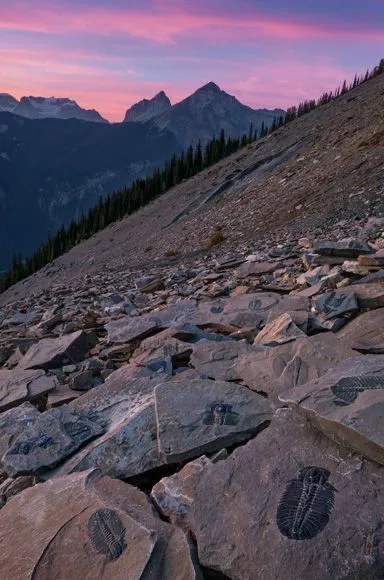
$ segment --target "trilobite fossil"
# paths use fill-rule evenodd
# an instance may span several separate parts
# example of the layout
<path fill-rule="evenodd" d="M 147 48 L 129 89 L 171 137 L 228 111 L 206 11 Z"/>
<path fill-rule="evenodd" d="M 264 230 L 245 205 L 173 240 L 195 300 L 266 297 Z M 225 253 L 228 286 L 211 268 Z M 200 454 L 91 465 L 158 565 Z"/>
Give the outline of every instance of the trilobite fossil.
<path fill-rule="evenodd" d="M 87 440 L 89 437 L 91 431 L 90 427 L 81 421 L 76 421 L 72 422 L 67 422 L 63 424 L 63 429 L 66 434 L 77 442 L 80 441 Z"/>
<path fill-rule="evenodd" d="M 308 540 L 313 538 L 327 526 L 334 503 L 334 497 L 336 490 L 328 481 L 330 473 L 327 469 L 311 466 L 301 470 L 297 478 L 290 481 L 280 501 L 277 511 L 277 524 L 281 533 L 289 539 L 300 540 Z"/>
<path fill-rule="evenodd" d="M 358 394 L 366 390 L 377 390 L 384 389 L 384 376 L 376 376 L 367 376 L 345 377 L 341 378 L 336 384 L 331 387 L 333 394 L 339 399 L 334 402 L 338 405 L 348 405 L 354 402 L 358 398 Z"/>
<path fill-rule="evenodd" d="M 125 528 L 121 520 L 115 511 L 108 509 L 100 509 L 93 513 L 88 522 L 87 530 L 91 545 L 94 551 L 105 555 L 109 561 L 117 559 L 123 552 L 127 546 L 125 539 Z"/>
<path fill-rule="evenodd" d="M 215 403 L 209 407 L 205 415 L 204 424 L 209 425 L 236 425 L 239 420 L 239 416 L 237 412 L 232 411 L 232 406 L 228 404 L 222 403 Z"/>
<path fill-rule="evenodd" d="M 42 435 L 38 435 L 32 439 L 26 441 L 22 441 L 16 444 L 11 453 L 17 455 L 27 455 L 34 451 L 35 449 L 40 448 L 45 449 L 49 447 L 55 443 L 53 438 L 43 434 Z"/>

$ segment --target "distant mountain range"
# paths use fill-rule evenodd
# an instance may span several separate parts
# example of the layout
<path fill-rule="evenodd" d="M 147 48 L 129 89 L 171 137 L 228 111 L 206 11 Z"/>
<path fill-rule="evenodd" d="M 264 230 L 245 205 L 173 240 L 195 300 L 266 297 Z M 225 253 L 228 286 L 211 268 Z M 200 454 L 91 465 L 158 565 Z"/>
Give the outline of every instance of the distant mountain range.
<path fill-rule="evenodd" d="M 224 129 L 228 136 L 237 137 L 241 134 L 248 133 L 251 123 L 255 129 L 260 130 L 263 123 L 267 126 L 271 125 L 274 118 L 284 115 L 285 111 L 278 109 L 271 110 L 263 109 L 253 109 L 243 104 L 234 97 L 222 90 L 215 83 L 210 82 L 182 101 L 172 106 L 170 100 L 163 91 L 150 100 L 144 99 L 129 109 L 125 116 L 124 122 L 146 122 L 150 120 L 160 129 L 172 132 L 181 146 L 185 148 L 199 140 L 203 143 L 207 141 Z"/>
<path fill-rule="evenodd" d="M 31 119 L 55 118 L 60 119 L 69 119 L 74 118 L 89 121 L 96 122 L 109 123 L 95 110 L 89 110 L 81 108 L 75 101 L 67 98 L 43 97 L 22 97 L 20 102 L 12 96 L 6 93 L 0 93 L 0 112 L 10 112 Z"/>
<path fill-rule="evenodd" d="M 47 237 L 72 220 L 78 218 L 103 196 L 132 182 L 135 178 L 145 176 L 164 163 L 168 158 L 200 140 L 203 144 L 224 129 L 227 135 L 236 137 L 248 132 L 251 122 L 258 131 L 262 124 L 271 125 L 274 118 L 285 113 L 281 110 L 254 110 L 244 105 L 213 83 L 209 83 L 187 98 L 173 106 L 164 92 L 160 92 L 152 99 L 145 99 L 128 109 L 123 123 L 110 124 L 96 111 L 84 110 L 74 101 L 65 98 L 23 97 L 19 101 L 10 95 L 0 93 L 0 271 L 8 266 L 13 252 L 21 252 L 23 256 L 32 254 Z"/>

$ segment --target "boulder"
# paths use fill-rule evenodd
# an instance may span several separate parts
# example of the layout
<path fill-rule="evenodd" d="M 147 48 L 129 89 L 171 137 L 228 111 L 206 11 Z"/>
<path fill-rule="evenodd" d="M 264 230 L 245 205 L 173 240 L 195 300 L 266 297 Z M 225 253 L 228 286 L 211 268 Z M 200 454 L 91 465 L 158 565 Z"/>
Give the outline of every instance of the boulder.
<path fill-rule="evenodd" d="M 109 342 L 118 343 L 129 342 L 133 340 L 146 338 L 148 336 L 169 327 L 179 324 L 186 316 L 191 314 L 195 309 L 194 302 L 187 300 L 183 300 L 163 310 L 157 311 L 153 311 L 147 314 L 137 317 L 126 316 L 122 318 L 109 322 L 105 327 L 108 332 L 108 338 Z"/>
<path fill-rule="evenodd" d="M 384 507 L 384 468 L 339 448 L 319 432 L 296 420 L 289 409 L 282 409 L 273 419 L 270 427 L 247 444 L 235 450 L 228 459 L 207 467 L 203 472 L 195 492 L 189 518 L 197 541 L 199 558 L 202 565 L 236 580 L 308 580 L 380 579 L 384 577 L 384 562 L 382 556 L 382 515 Z"/>
<path fill-rule="evenodd" d="M 30 425 L 26 427 L 14 437 L 2 459 L 2 467 L 10 476 L 26 475 L 39 473 L 56 465 L 91 439 L 102 434 L 104 430 L 100 425 L 93 421 L 84 413 L 72 412 L 67 405 L 59 408 L 51 409 L 43 413 Z"/>
<path fill-rule="evenodd" d="M 253 390 L 267 394 L 275 404 L 278 404 L 278 395 L 286 388 L 291 388 L 297 385 L 302 385 L 311 380 L 319 377 L 326 373 L 330 367 L 337 365 L 340 361 L 355 354 L 351 349 L 347 347 L 331 332 L 327 332 L 310 337 L 301 338 L 294 341 L 260 351 L 243 355 L 235 361 L 235 371 L 246 385 Z"/>
<path fill-rule="evenodd" d="M 90 578 L 104 580 L 141 580 L 146 577 L 156 580 L 201 580 L 202 576 L 187 539 L 182 530 L 161 521 L 156 515 L 144 493 L 120 481 L 101 476 L 96 470 L 59 478 L 31 487 L 11 500 L 0 512 L 0 565 L 3 578 L 14 579 L 34 578 L 38 580 Z"/>
<path fill-rule="evenodd" d="M 352 357 L 343 361 L 335 368 L 331 369 L 323 376 L 308 383 L 282 392 L 279 396 L 280 401 L 291 405 L 314 425 L 335 441 L 375 461 L 384 465 L 384 355 L 361 355 Z"/>
<path fill-rule="evenodd" d="M 92 333 L 88 334 L 80 330 L 73 333 L 56 338 L 51 338 L 43 339 L 30 347 L 20 362 L 19 367 L 23 369 L 45 369 L 45 370 L 57 368 L 70 363 L 78 362 L 83 360 L 88 351 L 95 345 L 97 341 L 96 337 Z"/>
<path fill-rule="evenodd" d="M 266 426 L 271 417 L 270 404 L 265 398 L 243 387 L 230 382 L 202 380 L 169 381 L 155 387 L 155 398 L 158 445 L 162 460 L 166 463 L 173 463 L 187 460 L 205 453 L 211 453 L 248 439 Z"/>
<path fill-rule="evenodd" d="M 0 369 L 0 412 L 10 409 L 17 406 L 26 401 L 32 401 L 53 390 L 57 386 L 57 381 L 55 377 L 47 377 L 43 370 L 29 370 L 29 371 L 18 369 L 8 370 L 4 369 Z"/>

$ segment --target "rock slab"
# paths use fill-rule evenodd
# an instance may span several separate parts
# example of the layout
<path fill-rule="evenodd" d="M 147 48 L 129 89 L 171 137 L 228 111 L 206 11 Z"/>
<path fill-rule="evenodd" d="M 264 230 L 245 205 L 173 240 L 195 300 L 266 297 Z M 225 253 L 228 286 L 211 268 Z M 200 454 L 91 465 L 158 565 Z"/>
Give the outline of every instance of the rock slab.
<path fill-rule="evenodd" d="M 60 580 L 84 578 L 106 580 L 141 580 L 146 577 L 155 580 L 202 580 L 202 575 L 192 553 L 186 537 L 181 530 L 163 522 L 157 517 L 145 495 L 135 488 L 120 481 L 101 476 L 95 470 L 56 479 L 33 487 L 12 499 L 0 512 L 0 562 L 2 578 L 49 580 L 53 578 Z"/>
<path fill-rule="evenodd" d="M 161 457 L 167 464 L 186 460 L 206 453 L 218 451 L 224 447 L 229 447 L 241 441 L 245 441 L 268 424 L 271 417 L 270 403 L 263 397 L 242 386 L 222 381 L 198 380 L 187 380 L 183 381 L 172 381 L 158 385 L 155 389 L 155 398 L 158 444 Z"/>
<path fill-rule="evenodd" d="M 89 440 L 103 433 L 104 429 L 97 423 L 89 419 L 85 413 L 74 413 L 66 405 L 57 408 L 51 409 L 43 413 L 34 421 L 32 425 L 27 427 L 18 435 L 12 441 L 2 460 L 2 467 L 8 474 L 13 476 L 33 474 L 38 473 L 43 470 L 52 467 L 77 450 Z"/>
<path fill-rule="evenodd" d="M 384 471 L 381 466 L 365 461 L 336 446 L 319 432 L 295 420 L 291 410 L 285 409 L 272 419 L 270 427 L 244 446 L 234 451 L 226 461 L 221 461 L 205 470 L 198 484 L 190 517 L 196 539 L 201 564 L 235 580 L 295 580 L 299 579 L 324 580 L 368 579 L 378 580 L 384 576 L 382 524 L 384 481 Z"/>
<path fill-rule="evenodd" d="M 308 418 L 311 423 L 332 439 L 372 460 L 384 465 L 384 355 L 360 355 L 347 359 L 321 377 L 301 386 L 282 392 L 279 397 L 280 401 L 290 404 L 301 414 Z"/>
<path fill-rule="evenodd" d="M 58 381 L 53 377 L 47 377 L 42 370 L 29 371 L 17 369 L 10 370 L 0 369 L 0 412 L 10 409 L 17 406 L 26 401 L 32 401 L 53 390 L 56 386 Z"/>

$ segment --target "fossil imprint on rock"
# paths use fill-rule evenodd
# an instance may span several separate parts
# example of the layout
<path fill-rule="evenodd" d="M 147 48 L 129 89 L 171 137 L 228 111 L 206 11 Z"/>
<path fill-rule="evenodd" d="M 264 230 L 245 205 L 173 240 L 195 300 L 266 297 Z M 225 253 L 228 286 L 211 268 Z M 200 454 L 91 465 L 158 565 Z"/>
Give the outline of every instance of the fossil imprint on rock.
<path fill-rule="evenodd" d="M 277 524 L 281 533 L 289 539 L 300 540 L 308 540 L 313 538 L 327 526 L 334 503 L 334 495 L 337 490 L 328 482 L 330 473 L 327 469 L 311 466 L 301 470 L 297 478 L 290 481 L 280 501 L 277 511 Z"/>
<path fill-rule="evenodd" d="M 345 377 L 339 380 L 336 384 L 331 387 L 332 393 L 339 399 L 333 402 L 340 406 L 346 406 L 351 404 L 358 398 L 359 394 L 367 390 L 380 390 L 384 389 L 384 375 L 373 376 L 365 376 Z"/>
<path fill-rule="evenodd" d="M 105 555 L 109 561 L 115 560 L 121 555 L 127 546 L 125 539 L 125 528 L 121 520 L 115 511 L 108 509 L 100 509 L 93 513 L 88 522 L 88 535 L 90 539 L 91 545 L 95 552 L 100 553 Z"/>

